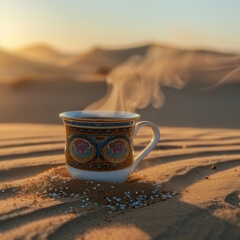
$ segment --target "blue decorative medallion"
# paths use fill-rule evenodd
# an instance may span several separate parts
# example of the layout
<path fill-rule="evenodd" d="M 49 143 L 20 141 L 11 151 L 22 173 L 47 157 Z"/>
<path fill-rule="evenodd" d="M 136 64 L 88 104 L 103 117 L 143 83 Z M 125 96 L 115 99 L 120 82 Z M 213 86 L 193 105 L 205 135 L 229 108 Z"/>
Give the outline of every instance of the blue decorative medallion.
<path fill-rule="evenodd" d="M 103 155 L 109 162 L 114 163 L 119 163 L 123 162 L 126 158 L 129 152 L 129 146 L 128 142 L 125 139 L 119 138 L 112 141 L 103 147 Z"/>
<path fill-rule="evenodd" d="M 95 147 L 89 142 L 86 140 L 82 138 L 74 138 L 70 143 L 69 148 L 70 146 L 70 153 L 73 158 L 77 161 L 82 162 L 82 163 L 87 162 L 93 159 L 95 155 L 96 151 Z"/>

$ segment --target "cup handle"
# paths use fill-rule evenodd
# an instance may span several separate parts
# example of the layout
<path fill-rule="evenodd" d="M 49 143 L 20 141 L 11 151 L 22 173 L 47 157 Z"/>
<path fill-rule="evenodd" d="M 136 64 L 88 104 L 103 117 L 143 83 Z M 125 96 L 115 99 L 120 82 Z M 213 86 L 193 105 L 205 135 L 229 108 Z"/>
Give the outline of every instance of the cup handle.
<path fill-rule="evenodd" d="M 145 149 L 144 149 L 134 158 L 133 169 L 132 171 L 134 171 L 137 166 L 142 159 L 148 155 L 157 144 L 159 140 L 160 136 L 160 133 L 158 127 L 153 123 L 149 121 L 141 121 L 136 123 L 135 128 L 133 135 L 136 136 L 137 133 L 140 128 L 144 126 L 148 126 L 152 128 L 153 132 L 153 136 L 150 143 L 149 143 Z"/>

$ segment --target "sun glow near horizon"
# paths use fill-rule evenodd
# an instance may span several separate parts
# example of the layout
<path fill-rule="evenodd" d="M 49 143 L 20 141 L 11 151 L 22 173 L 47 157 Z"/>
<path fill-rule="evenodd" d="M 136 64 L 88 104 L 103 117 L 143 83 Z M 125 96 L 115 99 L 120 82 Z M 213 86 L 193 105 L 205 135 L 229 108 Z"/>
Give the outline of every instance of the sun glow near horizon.
<path fill-rule="evenodd" d="M 13 1 L 2 0 L 0 4 L 0 46 L 5 48 L 14 49 L 41 42 L 49 44 L 59 49 L 66 51 L 76 51 L 85 50 L 94 46 L 102 46 L 110 48 L 134 45 L 143 43 L 156 42 L 179 47 L 217 49 L 227 51 L 240 51 L 240 31 L 237 25 L 240 20 L 240 16 L 237 11 L 240 7 L 240 3 L 236 1 L 220 2 L 215 0 L 211 2 L 205 1 L 207 0 L 190 2 L 185 0 L 180 2 L 173 0 L 168 2 L 151 0 L 147 1 L 142 0 L 129 2 L 125 1 L 105 1 L 103 2 L 91 0 L 87 2 L 83 1 L 67 0 L 36 1 L 24 0 L 20 1 L 12 0 Z"/>

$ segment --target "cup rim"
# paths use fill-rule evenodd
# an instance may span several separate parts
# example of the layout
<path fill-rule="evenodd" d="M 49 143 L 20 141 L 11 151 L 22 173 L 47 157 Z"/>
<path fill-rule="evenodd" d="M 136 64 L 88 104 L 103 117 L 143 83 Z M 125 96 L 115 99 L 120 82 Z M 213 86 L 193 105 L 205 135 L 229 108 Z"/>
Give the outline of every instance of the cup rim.
<path fill-rule="evenodd" d="M 94 111 L 86 110 L 81 110 L 77 111 L 69 111 L 60 113 L 59 116 L 61 119 L 66 120 L 86 121 L 95 122 L 102 122 L 102 121 L 106 122 L 126 121 L 132 120 L 136 120 L 141 117 L 140 116 L 139 114 L 131 112 L 120 111 L 100 110 L 92 110 Z"/>

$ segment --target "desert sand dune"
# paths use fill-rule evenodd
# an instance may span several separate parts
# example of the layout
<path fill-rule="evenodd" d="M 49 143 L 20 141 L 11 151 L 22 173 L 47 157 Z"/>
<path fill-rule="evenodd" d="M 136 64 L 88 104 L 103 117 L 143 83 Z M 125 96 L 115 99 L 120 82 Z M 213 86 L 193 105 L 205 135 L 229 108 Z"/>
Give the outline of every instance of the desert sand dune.
<path fill-rule="evenodd" d="M 239 208 L 240 198 L 240 159 L 240 114 L 239 107 L 240 99 L 239 55 L 200 50 L 185 50 L 153 45 L 141 47 L 117 50 L 107 50 L 98 48 L 84 54 L 68 57 L 45 46 L 26 49 L 20 53 L 10 53 L 4 50 L 0 51 L 0 179 L 0 239 L 7 240 L 24 238 L 35 239 L 111 239 L 117 236 L 127 240 L 140 239 L 240 239 L 240 212 Z M 65 185 L 73 182 L 88 187 L 87 182 L 75 180 L 68 177 L 64 164 L 64 146 L 65 140 L 64 129 L 58 116 L 62 111 L 81 110 L 107 95 L 108 89 L 107 75 L 110 70 L 124 63 L 136 55 L 145 56 L 149 50 L 158 51 L 159 63 L 168 69 L 171 77 L 177 72 L 184 78 L 183 85 L 178 88 L 172 78 L 168 79 L 160 85 L 165 101 L 161 108 L 157 109 L 150 105 L 142 109 L 136 109 L 141 115 L 141 120 L 151 120 L 159 126 L 161 134 L 160 141 L 153 151 L 141 162 L 129 182 L 117 186 L 125 191 L 129 191 L 133 194 L 145 187 L 149 190 L 148 195 L 149 199 L 139 208 L 130 208 L 126 210 L 110 211 L 101 194 L 112 193 L 112 188 L 104 183 L 99 183 L 105 190 L 90 193 L 92 197 L 91 202 L 82 197 L 86 188 L 77 190 L 67 189 Z M 136 153 L 150 141 L 151 132 L 147 128 L 140 131 L 138 137 L 134 139 Z M 56 196 L 52 191 L 60 191 L 64 186 L 68 194 Z M 182 68 L 180 63 L 190 55 L 190 64 Z M 156 195 L 152 188 L 161 183 L 160 193 Z M 51 185 L 56 179 L 60 185 Z M 148 87 L 153 85 L 149 77 Z M 124 192 L 118 192 L 123 200 Z"/>
<path fill-rule="evenodd" d="M 25 58 L 29 58 L 30 60 L 53 64 L 58 65 L 59 62 L 63 59 L 70 57 L 69 55 L 61 53 L 61 52 L 53 47 L 46 44 L 34 44 L 36 45 L 29 46 L 16 50 L 15 53 Z"/>
<path fill-rule="evenodd" d="M 106 73 L 98 75 L 92 74 L 83 74 L 80 70 L 70 70 L 64 68 L 32 61 L 28 60 L 5 51 L 0 50 L 1 79 L 6 84 L 1 84 L 0 89 L 1 100 L 0 101 L 0 122 L 25 123 L 61 123 L 58 114 L 63 111 L 84 109 L 90 104 L 104 97 L 108 91 L 108 87 L 105 81 L 106 77 Z M 192 50 L 190 55 L 193 62 L 211 61 L 211 65 L 204 65 L 209 68 L 199 69 L 194 69 L 194 63 L 192 68 L 187 68 L 184 74 L 188 76 L 186 84 L 182 89 L 175 89 L 174 86 L 162 86 L 162 93 L 165 99 L 164 105 L 159 109 L 155 109 L 151 105 L 143 109 L 136 109 L 141 115 L 143 120 L 150 120 L 162 126 L 196 127 L 221 128 L 240 128 L 240 115 L 239 108 L 240 96 L 239 94 L 240 90 L 238 69 L 239 57 L 229 54 L 198 50 Z M 87 54 L 81 61 L 90 65 L 94 68 L 100 64 L 111 63 L 119 63 L 133 54 L 144 54 L 151 45 L 142 47 L 122 50 L 104 50 L 98 49 Z M 162 48 L 163 56 L 163 61 L 165 56 L 170 56 L 170 60 L 164 64 L 178 63 L 187 54 L 185 50 L 174 49 L 161 46 L 157 46 L 157 48 Z M 223 79 L 233 70 L 233 77 Z M 229 67 L 224 69 L 225 62 Z M 173 67 L 170 71 L 175 71 Z M 12 80 L 14 84 L 9 84 Z M 99 77 L 100 81 L 96 82 Z M 81 80 L 81 82 L 73 80 Z M 149 83 L 151 86 L 151 78 Z"/>
<path fill-rule="evenodd" d="M 71 56 L 66 59 L 64 55 L 44 46 L 26 49 L 19 54 L 0 51 L 0 171 L 0 239 L 6 240 L 17 239 L 113 239 L 117 236 L 125 240 L 158 239 L 240 239 L 240 233 L 240 181 L 240 110 L 239 55 L 199 50 L 183 50 L 160 46 L 147 45 L 142 47 L 118 50 L 106 50 L 98 48 L 81 55 Z M 150 49 L 154 52 L 157 46 L 159 64 L 169 69 L 170 77 L 177 73 L 186 79 L 178 89 L 172 78 L 159 82 L 165 102 L 162 107 L 157 109 L 150 105 L 142 109 L 136 109 L 141 115 L 141 120 L 150 120 L 158 125 L 161 133 L 160 141 L 153 151 L 140 163 L 128 182 L 117 185 L 115 192 L 109 184 L 82 181 L 70 178 L 66 172 L 64 158 L 65 131 L 58 114 L 64 111 L 81 110 L 105 96 L 109 90 L 106 78 L 109 71 L 137 55 L 144 57 Z M 118 210 L 117 206 L 109 209 L 106 196 L 124 198 L 124 192 L 129 191 L 134 195 L 146 188 L 146 199 L 140 207 L 135 208 L 130 204 L 126 210 Z M 150 141 L 152 132 L 147 128 L 141 130 L 134 140 L 136 154 Z M 190 55 L 190 64 L 182 68 L 180 63 Z M 100 184 L 100 191 L 93 191 L 88 184 Z M 151 77 L 145 86 L 152 87 Z M 91 196 L 85 197 L 87 188 Z M 150 72 L 149 76 L 155 76 L 155 72 Z M 158 64 L 154 70 L 159 71 Z M 157 185 L 158 195 L 155 190 Z"/>
<path fill-rule="evenodd" d="M 58 85 L 54 82 L 35 82 L 20 86 L 15 87 L 5 86 L 0 86 L 0 93 L 1 97 L 0 104 L 0 110 L 3 114 L 0 115 L 0 122 L 25 123 L 62 123 L 58 116 L 60 112 L 71 110 L 79 110 L 83 109 L 90 104 L 105 96 L 107 89 L 107 84 L 104 82 L 87 82 L 67 81 L 58 81 Z M 200 127 L 217 128 L 240 128 L 240 114 L 239 110 L 240 94 L 240 85 L 236 83 L 221 86 L 216 88 L 206 90 L 205 86 L 197 87 L 190 85 L 180 90 L 167 87 L 163 88 L 163 93 L 165 97 L 165 102 L 162 108 L 156 109 L 150 106 L 144 109 L 137 110 L 141 115 L 141 120 L 150 120 L 162 126 Z"/>
<path fill-rule="evenodd" d="M 85 80 L 90 81 L 103 80 L 112 69 L 128 60 L 134 56 L 144 57 L 150 50 L 154 48 L 162 54 L 159 59 L 161 68 L 166 62 L 167 57 L 170 65 L 174 65 L 176 61 L 183 62 L 186 60 L 186 56 L 190 56 L 192 64 L 186 69 L 182 69 L 182 75 L 188 78 L 198 78 L 200 83 L 205 82 L 207 83 L 212 82 L 216 83 L 233 70 L 240 64 L 239 56 L 235 54 L 201 50 L 194 50 L 178 49 L 171 47 L 155 44 L 149 44 L 143 46 L 113 50 L 101 48 L 96 48 L 81 54 L 64 54 L 47 45 L 35 45 L 13 52 L 9 52 L 0 48 L 0 61 L 1 71 L 0 69 L 1 82 L 19 81 L 23 79 L 33 80 L 38 79 L 72 79 L 84 81 Z M 228 77 L 227 81 L 233 79 L 239 79 L 239 71 L 235 71 L 232 75 Z"/>
<path fill-rule="evenodd" d="M 37 80 L 52 80 L 73 78 L 73 72 L 59 67 L 50 65 L 43 63 L 41 63 L 20 57 L 15 54 L 0 49 L 0 82 L 9 83 L 16 82 L 24 80 L 30 80 L 28 81 Z"/>
<path fill-rule="evenodd" d="M 80 69 L 84 71 L 99 72 L 104 71 L 108 72 L 113 68 L 118 65 L 122 63 L 131 57 L 135 55 L 144 56 L 148 50 L 151 46 L 152 45 L 145 45 L 147 46 L 136 47 L 127 49 L 111 50 L 104 49 L 100 48 L 96 48 L 87 52 L 88 53 L 82 54 L 77 58 L 77 55 L 74 60 L 75 61 L 70 62 L 67 68 Z"/>
<path fill-rule="evenodd" d="M 1 124 L 0 154 L 1 158 L 0 163 L 0 233 L 1 239 L 30 238 L 53 239 L 111 239 L 117 236 L 123 239 L 212 239 L 239 239 L 240 235 L 239 227 L 240 217 L 239 203 L 240 199 L 239 190 L 240 152 L 239 148 L 240 138 L 240 130 L 209 129 L 160 127 L 161 139 L 157 148 L 141 162 L 136 171 L 140 179 L 146 175 L 148 179 L 161 184 L 163 189 L 170 192 L 176 191 L 178 193 L 165 201 L 161 201 L 139 208 L 133 208 L 126 210 L 109 212 L 107 205 L 90 205 L 83 203 L 80 196 L 54 198 L 41 193 L 35 194 L 34 184 L 46 183 L 57 176 L 53 173 L 65 172 L 63 152 L 58 153 L 59 146 L 63 151 L 64 131 L 63 126 L 55 125 L 13 124 Z M 141 131 L 134 142 L 139 151 L 150 138 L 150 131 L 146 128 Z M 18 153 L 10 159 L 1 157 L 8 151 Z M 69 180 L 66 174 L 58 178 L 59 183 Z M 49 155 L 45 154 L 46 149 L 56 151 Z M 40 185 L 43 190 L 48 190 L 48 185 Z M 131 183 L 125 183 L 126 187 Z"/>
<path fill-rule="evenodd" d="M 86 72 L 92 72 L 107 73 L 115 67 L 123 63 L 131 57 L 135 56 L 139 56 L 143 57 L 151 48 L 161 49 L 163 52 L 163 62 L 166 54 L 169 52 L 173 54 L 173 58 L 179 57 L 181 58 L 185 54 L 189 54 L 194 55 L 195 61 L 204 61 L 202 60 L 210 61 L 212 66 L 212 61 L 216 59 L 223 59 L 229 57 L 234 57 L 236 54 L 218 52 L 203 50 L 189 50 L 179 49 L 171 47 L 158 44 L 150 44 L 138 47 L 118 49 L 112 49 L 96 48 L 78 56 L 75 56 L 71 59 L 69 59 L 69 62 L 65 61 L 65 66 L 72 69 L 79 70 Z M 239 59 L 235 60 L 239 65 Z M 189 69 L 190 72 L 193 69 Z M 220 67 L 221 65 L 219 60 L 219 62 Z M 233 59 L 230 61 L 234 61 Z"/>

